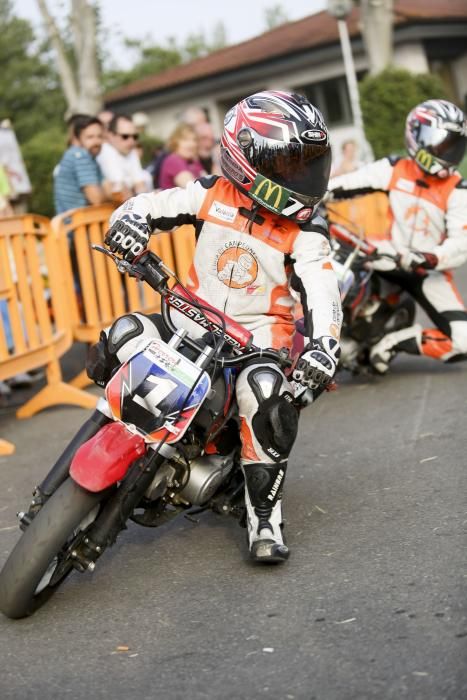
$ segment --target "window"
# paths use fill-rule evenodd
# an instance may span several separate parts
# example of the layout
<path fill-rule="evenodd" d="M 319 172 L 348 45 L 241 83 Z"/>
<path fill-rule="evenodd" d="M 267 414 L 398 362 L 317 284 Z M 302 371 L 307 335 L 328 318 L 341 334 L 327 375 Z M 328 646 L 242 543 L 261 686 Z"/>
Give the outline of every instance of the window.
<path fill-rule="evenodd" d="M 296 87 L 296 91 L 307 96 L 310 102 L 320 109 L 328 126 L 334 126 L 344 124 L 351 122 L 351 114 L 350 105 L 346 81 L 344 77 L 341 77 L 308 85 Z"/>

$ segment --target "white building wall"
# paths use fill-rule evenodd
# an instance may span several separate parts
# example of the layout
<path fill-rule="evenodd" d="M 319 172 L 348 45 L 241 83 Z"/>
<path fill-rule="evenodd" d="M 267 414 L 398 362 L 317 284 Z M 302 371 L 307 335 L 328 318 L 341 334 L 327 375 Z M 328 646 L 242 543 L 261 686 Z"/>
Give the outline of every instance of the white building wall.
<path fill-rule="evenodd" d="M 181 121 L 184 111 L 195 104 L 200 107 L 206 109 L 213 124 L 215 129 L 220 127 L 216 125 L 217 113 L 217 106 L 212 97 L 206 95 L 201 97 L 195 102 L 192 100 L 181 101 L 154 109 L 149 109 L 145 111 L 149 118 L 149 123 L 147 129 L 148 134 L 164 141 L 166 141 L 179 122 Z"/>
<path fill-rule="evenodd" d="M 165 141 L 180 120 L 185 110 L 194 104 L 207 110 L 217 136 L 221 136 L 225 109 L 221 106 L 229 101 L 230 97 L 234 99 L 239 95 L 248 95 L 263 89 L 282 89 L 289 90 L 342 75 L 342 64 L 339 60 L 307 69 L 293 72 L 278 72 L 276 77 L 265 82 L 258 81 L 239 84 L 235 90 L 230 89 L 223 91 L 202 95 L 195 100 L 181 101 L 173 104 L 152 109 L 145 111 L 149 118 L 148 133 Z M 356 70 L 362 70 L 366 68 L 366 59 L 362 57 L 356 59 Z"/>
<path fill-rule="evenodd" d="M 191 99 L 146 111 L 149 117 L 148 133 L 165 141 L 181 118 L 185 109 L 195 104 L 207 110 L 217 136 L 222 132 L 225 104 L 241 95 L 247 95 L 262 89 L 283 89 L 290 90 L 343 75 L 343 65 L 341 61 L 333 61 L 293 72 L 278 71 L 276 76 L 264 82 L 259 81 L 239 84 L 235 89 L 230 88 L 201 96 L 195 100 Z M 407 69 L 415 73 L 428 72 L 429 68 L 422 43 L 411 42 L 396 46 L 394 53 L 394 64 Z M 357 129 L 350 123 L 331 128 L 331 138 L 334 154 L 338 156 L 343 142 L 349 139 L 359 140 Z M 467 93 L 467 54 L 453 64 L 461 96 Z M 365 54 L 354 57 L 356 71 L 360 72 L 367 68 L 367 60 Z"/>
<path fill-rule="evenodd" d="M 406 69 L 413 73 L 429 73 L 429 67 L 426 55 L 422 44 L 418 42 L 412 42 L 396 46 L 394 51 L 393 62 L 395 66 Z"/>

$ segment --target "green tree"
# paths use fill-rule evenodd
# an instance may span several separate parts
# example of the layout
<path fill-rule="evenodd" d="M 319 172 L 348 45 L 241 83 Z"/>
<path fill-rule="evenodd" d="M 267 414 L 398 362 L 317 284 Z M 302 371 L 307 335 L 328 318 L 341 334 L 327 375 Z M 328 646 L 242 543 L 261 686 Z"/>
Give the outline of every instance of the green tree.
<path fill-rule="evenodd" d="M 180 51 L 176 46 L 174 39 L 168 39 L 166 46 L 152 45 L 148 45 L 132 39 L 125 39 L 126 47 L 136 50 L 137 57 L 133 67 L 128 70 L 116 69 L 111 69 L 106 71 L 103 76 L 104 90 L 109 91 L 128 84 L 146 76 L 155 75 L 182 63 L 182 55 Z"/>
<path fill-rule="evenodd" d="M 389 68 L 374 76 L 366 76 L 359 85 L 362 112 L 365 129 L 365 134 L 373 149 L 375 157 L 379 158 L 389 154 L 402 151 L 404 147 L 404 133 L 406 116 L 413 107 L 422 101 L 432 98 L 445 98 L 446 94 L 442 83 L 438 77 L 431 74 L 413 74 L 406 70 L 397 68 Z"/>
<path fill-rule="evenodd" d="M 29 211 L 50 217 L 54 215 L 53 186 L 53 170 L 60 160 L 66 147 L 66 136 L 62 127 L 54 127 L 41 129 L 23 145 L 22 150 L 23 157 L 32 183 L 32 192 L 29 203 Z"/>
<path fill-rule="evenodd" d="M 45 29 L 54 53 L 56 65 L 64 95 L 67 102 L 67 111 L 69 115 L 76 113 L 85 113 L 94 114 L 102 108 L 102 89 L 97 38 L 97 29 L 100 21 L 100 17 L 95 5 L 89 0 L 70 0 L 65 29 L 60 27 L 56 20 L 49 10 L 47 0 L 37 0 L 37 5 L 44 23 Z"/>
<path fill-rule="evenodd" d="M 158 74 L 168 69 L 206 55 L 226 46 L 227 42 L 225 26 L 222 22 L 218 22 L 213 28 L 211 37 L 207 37 L 203 30 L 188 35 L 182 43 L 177 43 L 174 37 L 169 37 L 163 45 L 153 45 L 149 39 L 143 40 L 125 39 L 126 47 L 134 50 L 136 54 L 135 62 L 129 70 L 115 69 L 109 69 L 103 74 L 104 91 L 109 91 L 118 88 L 145 77 Z"/>
<path fill-rule="evenodd" d="M 12 3 L 8 0 L 0 0 L 0 64 L 2 68 L 0 72 L 0 118 L 10 118 L 19 141 L 23 143 L 36 134 L 46 125 L 63 125 L 63 116 L 65 109 L 65 103 L 58 85 L 57 76 L 51 64 L 47 46 L 39 44 L 36 40 L 30 22 L 13 16 Z"/>
<path fill-rule="evenodd" d="M 185 40 L 179 48 L 183 61 L 187 62 L 206 55 L 225 47 L 227 44 L 225 25 L 220 20 L 214 27 L 212 31 L 212 36 L 209 40 L 203 30 L 196 33 L 189 34 Z"/>
<path fill-rule="evenodd" d="M 29 21 L 14 16 L 10 0 L 0 0 L 0 63 L 2 67 L 0 74 L 0 119 L 9 118 L 17 136 L 32 185 L 33 192 L 28 205 L 29 210 L 46 215 L 53 215 L 52 180 L 52 173 L 64 150 L 66 140 L 64 118 L 66 104 L 59 86 L 58 78 L 52 64 L 48 46 L 37 41 Z"/>
<path fill-rule="evenodd" d="M 264 19 L 266 26 L 266 32 L 273 29 L 288 22 L 289 18 L 286 12 L 280 3 L 277 3 L 273 5 L 264 9 Z"/>

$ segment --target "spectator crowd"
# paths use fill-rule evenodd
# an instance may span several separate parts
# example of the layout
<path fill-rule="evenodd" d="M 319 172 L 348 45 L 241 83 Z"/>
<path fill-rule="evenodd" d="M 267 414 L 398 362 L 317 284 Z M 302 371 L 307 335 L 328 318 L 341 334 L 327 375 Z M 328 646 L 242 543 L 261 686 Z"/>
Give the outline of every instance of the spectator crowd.
<path fill-rule="evenodd" d="M 153 154 L 149 163 L 142 163 L 143 153 L 140 138 L 146 128 L 147 120 L 143 114 L 131 116 L 104 111 L 95 116 L 82 114 L 73 115 L 68 122 L 68 147 L 54 172 L 54 187 L 55 209 L 57 215 L 71 209 L 107 202 L 118 204 L 139 193 L 176 186 L 184 187 L 188 182 L 206 174 L 219 173 L 216 142 L 213 129 L 202 109 L 190 108 L 175 127 L 165 146 Z"/>

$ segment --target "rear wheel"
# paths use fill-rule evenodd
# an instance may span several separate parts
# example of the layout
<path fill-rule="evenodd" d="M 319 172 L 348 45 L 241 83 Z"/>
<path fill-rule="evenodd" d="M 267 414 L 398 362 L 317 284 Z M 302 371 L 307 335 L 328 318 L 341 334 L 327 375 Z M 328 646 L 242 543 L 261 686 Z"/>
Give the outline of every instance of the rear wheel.
<path fill-rule="evenodd" d="M 83 533 L 96 517 L 99 510 L 99 504 L 104 496 L 104 492 L 94 493 L 84 490 L 69 477 L 49 499 L 31 522 L 11 553 L 0 574 L 0 610 L 10 618 L 21 618 L 31 614 L 47 601 L 73 569 L 71 554 L 74 546 L 83 537 Z"/>

